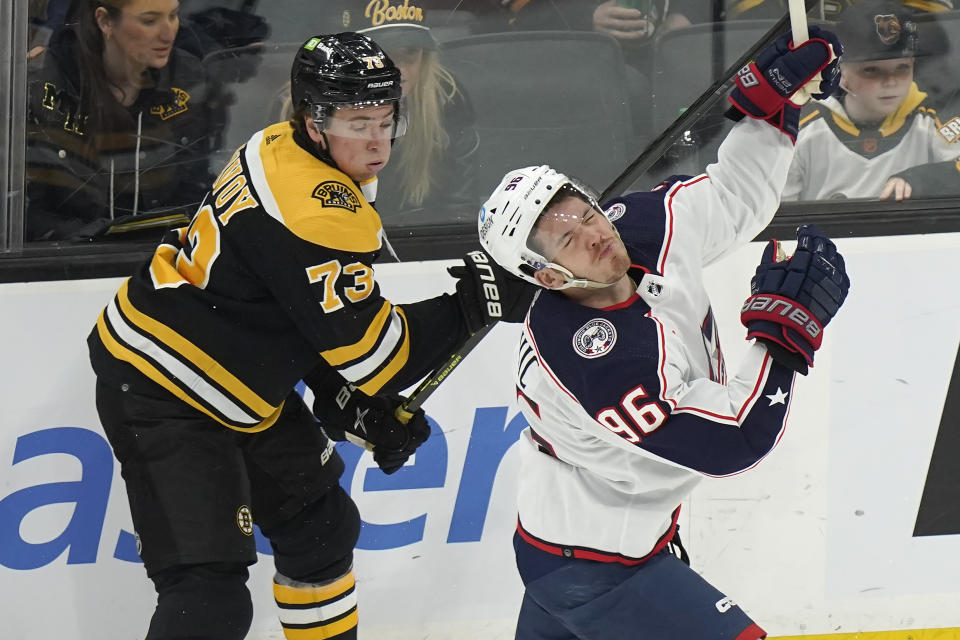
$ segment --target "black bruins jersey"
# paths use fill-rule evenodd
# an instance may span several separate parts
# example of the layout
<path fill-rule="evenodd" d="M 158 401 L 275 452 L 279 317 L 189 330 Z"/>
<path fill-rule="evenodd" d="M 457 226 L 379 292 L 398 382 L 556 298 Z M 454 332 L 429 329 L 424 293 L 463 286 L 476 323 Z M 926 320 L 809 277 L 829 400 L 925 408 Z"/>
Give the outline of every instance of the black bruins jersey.
<path fill-rule="evenodd" d="M 307 373 L 324 361 L 367 394 L 401 390 L 415 382 L 450 353 L 467 334 L 455 300 L 449 295 L 398 307 L 382 297 L 371 266 L 381 250 L 382 232 L 380 218 L 363 193 L 375 181 L 359 187 L 345 174 L 323 163 L 301 144 L 290 123 L 278 123 L 257 133 L 232 156 L 189 225 L 167 233 L 150 261 L 125 282 L 98 318 L 89 340 L 93 367 L 99 377 L 119 383 L 131 377 L 130 367 L 190 405 L 228 427 L 249 433 L 267 428 L 276 420 L 285 397 Z"/>

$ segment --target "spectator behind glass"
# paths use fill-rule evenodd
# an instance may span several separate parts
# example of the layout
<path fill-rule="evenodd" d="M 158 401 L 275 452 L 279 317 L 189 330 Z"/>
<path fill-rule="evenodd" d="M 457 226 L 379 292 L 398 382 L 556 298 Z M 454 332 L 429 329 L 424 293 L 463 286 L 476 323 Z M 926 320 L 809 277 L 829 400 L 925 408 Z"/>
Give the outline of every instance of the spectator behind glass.
<path fill-rule="evenodd" d="M 387 0 L 348 0 L 330 4 L 330 22 L 320 25 L 328 31 L 353 30 L 367 35 L 381 46 L 400 70 L 405 110 L 409 124 L 407 134 L 395 140 L 391 161 L 379 174 L 376 208 L 385 224 L 435 223 L 471 220 L 475 218 L 479 195 L 476 182 L 475 154 L 478 144 L 473 108 L 451 73 L 439 62 L 436 42 L 425 22 L 427 11 L 420 3 L 409 0 L 401 4 Z M 290 115 L 289 101 L 285 100 L 279 114 L 279 119 L 288 119 Z M 281 94 L 289 94 L 288 87 L 283 87 Z"/>
<path fill-rule="evenodd" d="M 89 236 L 112 219 L 127 215 L 167 211 L 191 215 L 212 181 L 206 156 L 217 128 L 211 113 L 216 101 L 210 95 L 198 58 L 172 46 L 180 25 L 178 0 L 78 0 L 71 8 L 67 26 L 52 35 L 49 46 L 29 80 L 27 127 L 27 215 L 25 223 L 27 241 L 57 240 Z"/>
<path fill-rule="evenodd" d="M 908 188 L 910 177 L 919 185 L 932 178 L 939 184 L 951 178 L 941 175 L 950 165 L 941 164 L 958 156 L 960 147 L 942 124 L 957 114 L 939 114 L 928 105 L 927 95 L 913 82 L 915 55 L 921 34 L 909 11 L 899 4 L 885 0 L 866 0 L 845 11 L 835 29 L 845 49 L 841 62 L 842 81 L 839 95 L 806 107 L 797 141 L 796 152 L 782 200 L 809 200 L 855 198 L 892 198 L 900 200 L 906 197 L 935 194 Z M 958 175 L 953 175 L 953 182 L 958 185 Z"/>
<path fill-rule="evenodd" d="M 476 10 L 480 15 L 488 18 L 488 25 L 480 30 L 594 30 L 615 37 L 626 47 L 645 43 L 655 34 L 692 24 L 685 14 L 699 3 L 691 0 L 488 0 L 479 4 Z"/>
<path fill-rule="evenodd" d="M 687 15 L 706 15 L 698 0 L 487 0 L 471 4 L 471 8 L 477 15 L 474 31 L 478 33 L 512 31 L 592 31 L 614 37 L 620 45 L 627 68 L 627 89 L 633 129 L 629 134 L 631 147 L 642 148 L 652 136 L 650 116 L 651 111 L 653 44 L 656 38 L 673 29 L 689 26 L 691 22 Z"/>
<path fill-rule="evenodd" d="M 727 0 L 723 9 L 723 14 L 726 19 L 778 19 L 788 13 L 788 0 Z M 809 12 L 809 16 L 816 19 L 832 21 L 837 21 L 844 11 L 858 3 L 858 0 L 832 0 L 828 2 L 821 2 Z M 901 0 L 900 4 L 918 13 L 951 11 L 954 7 L 954 0 Z"/>
<path fill-rule="evenodd" d="M 395 160 L 382 171 L 377 208 L 385 223 L 439 222 L 474 219 L 479 195 L 476 182 L 475 154 L 478 144 L 472 106 L 452 75 L 439 61 L 436 41 L 424 23 L 427 12 L 423 7 L 393 14 L 383 10 L 387 2 L 362 0 L 351 4 L 354 8 L 351 27 L 369 36 L 382 46 L 401 71 L 401 84 L 410 125 L 406 135 L 397 139 L 393 152 Z"/>

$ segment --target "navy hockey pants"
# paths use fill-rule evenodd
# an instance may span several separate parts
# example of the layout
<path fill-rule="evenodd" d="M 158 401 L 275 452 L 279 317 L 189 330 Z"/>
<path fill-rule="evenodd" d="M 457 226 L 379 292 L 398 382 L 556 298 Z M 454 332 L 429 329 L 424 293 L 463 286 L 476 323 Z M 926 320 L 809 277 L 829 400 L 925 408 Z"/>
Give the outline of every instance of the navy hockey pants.
<path fill-rule="evenodd" d="M 618 563 L 608 563 L 552 556 L 524 542 L 517 536 L 514 541 L 520 573 L 526 587 L 517 624 L 516 640 L 757 640 L 767 636 L 740 608 L 666 549 L 641 565 L 629 567 Z"/>

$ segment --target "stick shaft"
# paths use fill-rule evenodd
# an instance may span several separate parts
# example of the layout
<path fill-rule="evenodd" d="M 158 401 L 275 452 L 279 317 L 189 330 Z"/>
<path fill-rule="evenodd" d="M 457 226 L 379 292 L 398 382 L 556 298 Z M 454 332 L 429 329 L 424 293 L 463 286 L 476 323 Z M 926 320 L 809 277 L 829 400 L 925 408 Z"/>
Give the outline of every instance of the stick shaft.
<path fill-rule="evenodd" d="M 395 411 L 395 417 L 405 424 L 447 377 L 482 340 L 495 324 L 491 324 L 481 329 L 469 337 L 463 345 L 425 379 L 421 383 L 402 405 Z"/>
<path fill-rule="evenodd" d="M 808 40 L 808 34 L 806 9 L 804 0 L 789 0 L 789 11 L 794 47 Z"/>

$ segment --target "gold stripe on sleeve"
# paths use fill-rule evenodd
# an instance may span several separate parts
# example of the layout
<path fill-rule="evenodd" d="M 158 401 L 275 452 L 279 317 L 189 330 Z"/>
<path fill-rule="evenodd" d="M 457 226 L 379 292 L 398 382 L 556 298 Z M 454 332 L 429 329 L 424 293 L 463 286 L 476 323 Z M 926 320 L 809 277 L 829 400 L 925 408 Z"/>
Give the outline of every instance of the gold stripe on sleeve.
<path fill-rule="evenodd" d="M 385 325 L 389 319 L 392 306 L 386 299 L 381 308 L 371 322 L 362 338 L 356 343 L 339 347 L 325 351 L 320 354 L 330 365 L 335 367 L 360 357 L 372 350 L 376 344 L 379 337 L 382 333 Z"/>
<path fill-rule="evenodd" d="M 400 316 L 404 326 L 404 335 L 403 342 L 390 363 L 378 374 L 367 382 L 357 387 L 362 391 L 368 395 L 374 395 L 406 364 L 409 358 L 410 348 L 410 335 L 407 320 L 401 307 L 394 307 Z"/>

